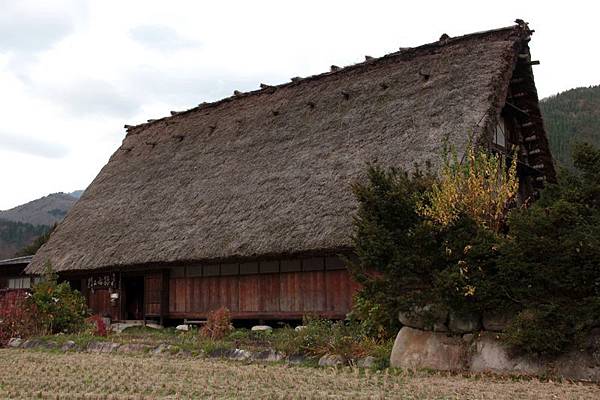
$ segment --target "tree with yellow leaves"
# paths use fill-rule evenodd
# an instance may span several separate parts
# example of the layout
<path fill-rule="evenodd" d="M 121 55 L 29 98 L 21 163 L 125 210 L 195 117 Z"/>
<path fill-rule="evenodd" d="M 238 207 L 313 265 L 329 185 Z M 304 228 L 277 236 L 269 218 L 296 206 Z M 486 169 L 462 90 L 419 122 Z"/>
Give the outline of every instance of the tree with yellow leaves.
<path fill-rule="evenodd" d="M 509 207 L 515 200 L 519 186 L 516 170 L 516 151 L 507 170 L 507 156 L 500 154 L 495 154 L 476 148 L 470 143 L 461 161 L 455 151 L 446 151 L 439 179 L 418 206 L 419 214 L 444 227 L 455 221 L 462 215 L 468 216 L 480 225 L 497 232 L 505 225 Z"/>

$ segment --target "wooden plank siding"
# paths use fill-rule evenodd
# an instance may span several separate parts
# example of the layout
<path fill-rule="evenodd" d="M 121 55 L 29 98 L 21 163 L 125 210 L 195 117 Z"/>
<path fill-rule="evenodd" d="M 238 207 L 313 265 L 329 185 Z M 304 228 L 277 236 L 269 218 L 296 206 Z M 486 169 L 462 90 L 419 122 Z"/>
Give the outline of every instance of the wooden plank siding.
<path fill-rule="evenodd" d="M 88 292 L 88 306 L 92 309 L 95 314 L 102 316 L 109 316 L 115 319 L 119 319 L 120 315 L 118 308 L 111 304 L 110 299 L 110 294 L 108 289 L 97 289 Z"/>
<path fill-rule="evenodd" d="M 132 279 L 143 279 L 143 318 L 160 319 L 206 318 L 209 312 L 224 306 L 228 308 L 235 319 L 299 319 L 310 313 L 331 318 L 343 318 L 351 309 L 353 296 L 358 287 L 343 264 L 337 257 L 318 257 L 202 265 L 189 264 L 154 270 L 139 270 L 131 272 L 112 272 L 85 278 L 88 283 L 82 285 L 89 307 L 97 314 L 118 320 L 129 316 L 125 305 L 140 293 L 128 292 Z M 105 283 L 101 278 L 116 275 L 117 279 L 109 287 L 90 288 L 89 281 Z M 111 304 L 110 292 L 119 294 Z"/>
<path fill-rule="evenodd" d="M 232 313 L 233 318 L 299 318 L 307 314 L 316 314 L 336 318 L 342 318 L 350 311 L 352 304 L 352 297 L 359 286 L 351 280 L 349 273 L 345 270 L 322 271 L 305 271 L 282 273 L 225 276 L 205 277 L 183 277 L 171 278 L 169 284 L 170 299 L 168 316 L 172 318 L 205 318 L 209 312 L 223 306 L 227 307 Z"/>

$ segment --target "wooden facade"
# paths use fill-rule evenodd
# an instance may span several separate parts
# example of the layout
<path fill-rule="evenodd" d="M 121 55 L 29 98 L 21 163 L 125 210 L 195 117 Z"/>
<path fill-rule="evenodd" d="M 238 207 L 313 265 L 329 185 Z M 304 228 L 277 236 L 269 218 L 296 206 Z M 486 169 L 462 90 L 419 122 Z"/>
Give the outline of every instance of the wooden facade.
<path fill-rule="evenodd" d="M 170 320 L 191 319 L 205 319 L 210 312 L 224 306 L 230 310 L 234 319 L 278 319 L 282 320 L 299 319 L 306 315 L 313 314 L 331 318 L 343 318 L 351 309 L 353 296 L 358 287 L 340 259 L 336 257 L 312 257 L 294 259 L 182 266 L 144 271 L 100 274 L 85 278 L 85 292 L 90 307 L 94 313 L 117 320 L 140 319 Z"/>

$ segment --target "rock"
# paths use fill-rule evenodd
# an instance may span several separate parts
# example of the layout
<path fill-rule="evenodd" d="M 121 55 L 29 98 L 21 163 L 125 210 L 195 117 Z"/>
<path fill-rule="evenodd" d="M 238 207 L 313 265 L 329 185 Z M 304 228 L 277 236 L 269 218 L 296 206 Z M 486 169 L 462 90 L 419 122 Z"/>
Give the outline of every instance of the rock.
<path fill-rule="evenodd" d="M 423 307 L 414 307 L 412 312 L 400 312 L 398 317 L 403 326 L 425 330 L 447 331 L 446 324 L 448 317 L 448 312 L 440 307 L 435 307 L 431 305 L 427 305 Z"/>
<path fill-rule="evenodd" d="M 209 353 L 208 356 L 215 358 L 225 358 L 238 361 L 243 361 L 251 359 L 252 355 L 253 354 L 248 351 L 240 349 L 218 349 Z"/>
<path fill-rule="evenodd" d="M 595 361 L 593 356 L 588 352 L 584 350 L 573 350 L 561 356 L 556 360 L 555 364 L 554 372 L 558 375 L 563 378 L 575 380 L 581 380 L 595 382 L 600 382 L 600 365 Z"/>
<path fill-rule="evenodd" d="M 161 325 L 156 323 L 146 323 L 146 325 L 145 326 L 152 329 L 156 329 L 159 330 L 165 328 Z"/>
<path fill-rule="evenodd" d="M 180 324 L 182 325 L 177 325 L 175 329 L 179 331 L 189 331 L 189 325 L 185 324 Z"/>
<path fill-rule="evenodd" d="M 395 341 L 390 358 L 390 365 L 393 367 L 408 368 L 427 368 L 439 370 L 458 371 L 464 370 L 468 363 L 467 350 L 467 346 L 461 337 L 452 337 L 442 333 L 428 332 L 415 329 L 405 326 L 400 330 Z"/>
<path fill-rule="evenodd" d="M 161 343 L 160 345 L 154 348 L 148 348 L 148 352 L 153 355 L 160 355 L 164 354 L 169 355 L 175 355 L 179 354 L 181 350 L 179 346 L 172 345 L 164 343 Z"/>
<path fill-rule="evenodd" d="M 472 314 L 469 315 L 465 314 L 458 314 L 451 312 L 449 315 L 448 327 L 450 332 L 457 333 L 468 333 L 480 330 L 481 326 L 479 316 Z"/>
<path fill-rule="evenodd" d="M 469 344 L 473 341 L 475 336 L 474 335 L 473 333 L 470 333 L 462 335 L 463 341 L 465 341 L 465 343 L 469 343 Z"/>
<path fill-rule="evenodd" d="M 119 348 L 120 344 L 119 343 L 107 342 L 90 342 L 87 347 L 87 351 L 89 352 L 96 353 L 111 353 L 115 351 Z"/>
<path fill-rule="evenodd" d="M 303 325 L 298 325 L 300 326 L 297 326 L 293 329 L 297 332 L 299 332 L 307 328 L 307 327 Z"/>
<path fill-rule="evenodd" d="M 591 333 L 579 349 L 574 349 L 559 357 L 555 362 L 555 372 L 563 378 L 581 380 L 596 382 L 600 382 L 600 329 L 596 328 Z"/>
<path fill-rule="evenodd" d="M 532 357 L 526 356 L 512 356 L 507 347 L 501 343 L 498 336 L 489 332 L 483 332 L 477 339 L 474 344 L 474 351 L 470 363 L 470 371 L 478 373 L 483 372 L 490 372 L 508 374 L 513 374 L 534 375 L 543 373 L 544 367 L 542 362 Z"/>
<path fill-rule="evenodd" d="M 227 358 L 238 361 L 244 361 L 249 359 L 252 357 L 252 353 L 248 351 L 239 349 L 233 349 L 235 350 L 230 350 L 228 355 Z"/>
<path fill-rule="evenodd" d="M 7 346 L 8 347 L 14 348 L 18 348 L 22 345 L 23 341 L 21 338 L 12 338 L 8 341 Z"/>
<path fill-rule="evenodd" d="M 129 344 L 124 344 L 120 346 L 117 350 L 118 352 L 125 353 L 131 353 L 148 352 L 151 348 L 151 346 L 143 344 L 137 343 L 127 343 Z"/>
<path fill-rule="evenodd" d="M 257 361 L 272 362 L 276 362 L 280 361 L 284 359 L 284 355 L 281 353 L 271 349 L 272 350 L 268 350 L 257 352 L 252 354 L 252 360 Z"/>
<path fill-rule="evenodd" d="M 74 341 L 70 340 L 62 344 L 61 351 L 67 352 L 65 351 L 73 351 L 77 349 L 76 343 Z"/>
<path fill-rule="evenodd" d="M 339 355 L 332 354 L 328 354 L 321 357 L 318 362 L 318 365 L 322 367 L 335 367 L 342 366 L 346 364 L 346 360 L 343 356 Z"/>
<path fill-rule="evenodd" d="M 42 342 L 41 346 L 40 347 L 47 349 L 57 349 L 60 347 L 58 343 L 55 341 L 48 341 L 46 342 Z"/>
<path fill-rule="evenodd" d="M 193 352 L 187 349 L 180 349 L 178 353 L 177 354 L 178 357 L 191 357 Z"/>
<path fill-rule="evenodd" d="M 294 355 L 288 356 L 286 360 L 287 362 L 288 363 L 294 365 L 298 365 L 306 363 L 308 359 L 304 355 L 300 354 L 296 354 Z"/>
<path fill-rule="evenodd" d="M 483 315 L 482 320 L 483 328 L 488 331 L 501 332 L 505 330 L 508 325 L 510 321 L 510 317 L 506 315 L 496 315 L 487 313 Z"/>
<path fill-rule="evenodd" d="M 372 356 L 368 356 L 358 360 L 357 365 L 358 367 L 363 368 L 372 368 L 375 366 L 376 362 L 376 358 Z"/>
<path fill-rule="evenodd" d="M 25 349 L 31 349 L 36 348 L 45 347 L 45 343 L 42 340 L 38 339 L 30 339 L 23 342 L 21 347 Z"/>
<path fill-rule="evenodd" d="M 256 332 L 272 332 L 273 328 L 271 326 L 265 325 L 255 325 L 257 326 L 252 326 L 251 331 Z"/>
<path fill-rule="evenodd" d="M 131 322 L 126 322 L 114 323 L 110 325 L 110 330 L 113 332 L 118 333 L 122 333 L 124 330 L 132 327 L 143 326 L 143 322 L 141 321 L 133 321 Z"/>

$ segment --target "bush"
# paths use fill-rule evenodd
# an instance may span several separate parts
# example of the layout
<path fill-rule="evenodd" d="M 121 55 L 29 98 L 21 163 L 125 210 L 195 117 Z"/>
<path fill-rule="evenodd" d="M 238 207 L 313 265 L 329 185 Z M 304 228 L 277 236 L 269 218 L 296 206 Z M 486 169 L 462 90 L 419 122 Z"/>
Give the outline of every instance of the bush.
<path fill-rule="evenodd" d="M 419 212 L 426 217 L 441 226 L 445 226 L 465 216 L 473 220 L 478 224 L 494 231 L 499 231 L 504 227 L 509 208 L 514 202 L 519 186 L 517 175 L 517 161 L 516 152 L 513 152 L 510 167 L 506 169 L 506 157 L 484 151 L 477 151 L 469 141 L 464 157 L 464 161 L 459 161 L 456 153 L 446 152 L 440 177 L 427 192 L 423 203 L 419 205 Z"/>
<path fill-rule="evenodd" d="M 90 328 L 90 333 L 95 336 L 106 337 L 108 333 L 106 324 L 103 318 L 99 315 L 93 315 L 86 319 L 86 321 Z"/>
<path fill-rule="evenodd" d="M 588 145 L 579 145 L 574 153 L 575 174 L 564 170 L 559 176 L 559 184 L 548 184 L 536 202 L 506 211 L 514 193 L 514 183 L 510 177 L 499 181 L 507 187 L 500 189 L 504 194 L 487 206 L 478 206 L 480 200 L 492 201 L 495 189 L 485 176 L 496 178 L 496 173 L 482 172 L 478 162 L 447 166 L 440 183 L 418 173 L 411 176 L 401 171 L 369 167 L 367 183 L 355 185 L 354 192 L 360 206 L 354 224 L 353 242 L 358 261 L 350 265 L 354 277 L 361 285 L 353 313 L 370 335 L 378 335 L 383 327 L 391 337 L 397 330 L 394 324 L 399 311 L 409 312 L 415 308 L 430 307 L 446 307 L 457 313 L 504 313 L 514 318 L 503 338 L 517 350 L 528 353 L 558 354 L 600 325 L 600 184 L 600 150 Z M 494 162 L 489 165 L 499 168 L 501 164 Z M 479 191 L 487 194 L 477 199 Z"/>
<path fill-rule="evenodd" d="M 47 270 L 42 279 L 38 284 L 34 285 L 29 301 L 36 311 L 36 315 L 39 323 L 46 334 L 63 333 L 76 333 L 85 329 L 85 320 L 87 316 L 87 308 L 85 298 L 77 291 L 72 289 L 67 282 L 57 283 L 57 276 L 53 273 L 50 265 L 48 263 Z"/>
<path fill-rule="evenodd" d="M 200 329 L 200 333 L 201 337 L 213 340 L 218 340 L 222 339 L 230 333 L 233 329 L 231 322 L 231 313 L 226 307 L 222 307 L 209 313 L 206 324 Z"/>
<path fill-rule="evenodd" d="M 533 309 L 526 309 L 521 311 L 510 323 L 504 333 L 503 338 L 506 343 L 526 353 L 537 353 L 545 355 L 552 355 L 559 354 L 572 342 L 574 331 L 570 318 L 562 313 L 560 309 L 550 306 Z"/>
<path fill-rule="evenodd" d="M 5 301 L 0 310 L 0 346 L 5 346 L 11 338 L 19 337 L 23 339 L 35 335 L 40 332 L 40 327 L 37 321 L 35 307 L 27 301 L 26 292 L 15 292 L 15 298 L 10 301 Z"/>
<path fill-rule="evenodd" d="M 381 344 L 386 342 L 372 338 L 365 334 L 360 325 L 354 322 L 334 321 L 318 318 L 309 318 L 304 319 L 304 329 L 297 331 L 288 327 L 280 329 L 274 336 L 274 345 L 277 350 L 289 355 L 298 354 L 304 354 L 318 357 L 328 354 L 335 354 L 343 356 L 348 359 L 357 359 L 374 354 L 379 355 Z"/>

